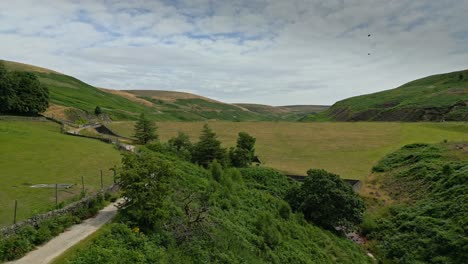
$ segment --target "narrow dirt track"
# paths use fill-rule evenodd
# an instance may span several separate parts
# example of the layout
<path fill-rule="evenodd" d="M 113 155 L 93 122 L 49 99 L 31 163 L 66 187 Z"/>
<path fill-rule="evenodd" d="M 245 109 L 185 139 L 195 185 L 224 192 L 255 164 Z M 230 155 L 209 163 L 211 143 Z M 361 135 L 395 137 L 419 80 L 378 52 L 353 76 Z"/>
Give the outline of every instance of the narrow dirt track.
<path fill-rule="evenodd" d="M 49 263 L 68 249 L 98 230 L 103 225 L 112 219 L 117 213 L 117 209 L 116 205 L 122 202 L 122 198 L 116 201 L 116 202 L 109 205 L 104 208 L 94 217 L 86 220 L 79 224 L 73 226 L 68 230 L 62 233 L 45 244 L 30 252 L 21 259 L 6 263 L 29 264 L 33 263 L 36 264 L 42 264 Z"/>

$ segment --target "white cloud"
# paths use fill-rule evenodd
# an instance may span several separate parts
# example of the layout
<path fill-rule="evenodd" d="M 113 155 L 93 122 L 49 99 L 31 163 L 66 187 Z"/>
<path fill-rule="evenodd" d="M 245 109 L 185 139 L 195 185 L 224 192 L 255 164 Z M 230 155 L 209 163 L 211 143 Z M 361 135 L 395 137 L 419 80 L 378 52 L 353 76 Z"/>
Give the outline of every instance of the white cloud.
<path fill-rule="evenodd" d="M 411 80 L 431 74 L 468 68 L 468 32 L 465 27 L 468 4 L 457 1 L 309 1 L 305 0 L 287 1 L 178 1 L 172 5 L 165 1 L 51 1 L 45 2 L 18 0 L 12 3 L 0 2 L 0 40 L 3 58 L 47 67 L 75 76 L 95 86 L 123 89 L 158 89 L 190 91 L 231 102 L 255 102 L 279 105 L 286 104 L 328 104 L 350 96 L 392 88 Z"/>

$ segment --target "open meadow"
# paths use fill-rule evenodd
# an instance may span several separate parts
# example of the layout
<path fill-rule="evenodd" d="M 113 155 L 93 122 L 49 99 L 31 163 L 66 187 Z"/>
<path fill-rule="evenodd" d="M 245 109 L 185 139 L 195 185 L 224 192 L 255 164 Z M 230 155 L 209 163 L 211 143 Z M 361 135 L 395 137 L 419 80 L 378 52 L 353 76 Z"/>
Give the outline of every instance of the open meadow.
<path fill-rule="evenodd" d="M 230 122 L 212 121 L 208 124 L 217 134 L 225 147 L 234 146 L 238 132 L 245 131 L 257 138 L 256 151 L 263 164 L 287 173 L 304 175 L 309 168 L 322 168 L 338 174 L 344 178 L 365 179 L 373 165 L 384 156 L 404 145 L 417 142 L 432 143 L 446 141 L 468 141 L 468 123 L 422 123 L 368 122 L 346 123 L 333 122 L 319 123 L 265 122 Z M 187 133 L 193 141 L 197 141 L 202 127 L 205 122 L 158 122 L 158 132 L 163 142 L 174 136 L 180 131 Z M 132 136 L 134 122 L 114 122 L 110 126 L 114 131 L 125 136 Z"/>
<path fill-rule="evenodd" d="M 37 213 L 46 211 L 55 205 L 55 188 L 31 188 L 30 186 L 36 184 L 53 184 L 57 183 L 74 184 L 70 189 L 60 189 L 58 193 L 59 202 L 79 195 L 82 189 L 80 177 L 84 176 L 86 190 L 93 193 L 100 188 L 100 172 L 102 168 L 104 186 L 110 185 L 113 181 L 113 173 L 108 169 L 120 163 L 120 153 L 111 145 L 95 140 L 70 136 L 60 133 L 60 125 L 51 122 L 35 121 L 10 121 L 0 120 L 0 226 L 13 224 L 14 200 L 18 200 L 18 221 L 29 217 Z"/>

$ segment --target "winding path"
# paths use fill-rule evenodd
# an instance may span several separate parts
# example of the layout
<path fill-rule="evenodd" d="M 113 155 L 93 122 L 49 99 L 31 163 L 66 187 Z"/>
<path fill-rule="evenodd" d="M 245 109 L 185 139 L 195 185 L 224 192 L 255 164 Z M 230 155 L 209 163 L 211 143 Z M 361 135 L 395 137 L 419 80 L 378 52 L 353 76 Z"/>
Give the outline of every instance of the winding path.
<path fill-rule="evenodd" d="M 67 250 L 87 237 L 98 230 L 102 226 L 113 218 L 117 213 L 118 209 L 116 205 L 122 203 L 123 199 L 120 199 L 115 202 L 107 206 L 101 210 L 99 212 L 95 217 L 88 219 L 79 224 L 73 226 L 69 229 L 36 249 L 30 252 L 21 259 L 6 263 L 29 264 L 33 263 L 40 264 L 50 263 L 55 258 L 59 256 Z"/>

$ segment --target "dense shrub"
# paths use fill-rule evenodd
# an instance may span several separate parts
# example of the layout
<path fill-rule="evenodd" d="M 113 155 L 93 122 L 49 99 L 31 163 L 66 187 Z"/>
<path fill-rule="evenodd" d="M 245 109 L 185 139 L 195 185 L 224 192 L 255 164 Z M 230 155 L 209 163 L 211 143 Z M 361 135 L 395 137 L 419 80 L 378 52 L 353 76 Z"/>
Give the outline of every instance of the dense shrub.
<path fill-rule="evenodd" d="M 382 177 L 384 190 L 393 194 L 396 203 L 388 209 L 388 213 L 380 217 L 366 216 L 362 229 L 372 239 L 377 242 L 375 250 L 380 253 L 383 259 L 396 263 L 464 263 L 468 257 L 468 241 L 466 237 L 468 220 L 468 206 L 465 202 L 468 198 L 468 162 L 455 160 L 447 147 L 438 145 L 413 144 L 405 147 L 389 155 L 380 161 L 378 166 L 386 172 Z"/>
<path fill-rule="evenodd" d="M 31 115 L 36 115 L 39 113 L 43 112 L 47 109 L 49 102 L 49 93 L 48 88 L 41 84 L 38 78 L 33 73 L 25 72 L 7 72 L 4 64 L 0 62 L 0 113 L 7 113 Z"/>
<path fill-rule="evenodd" d="M 365 208 L 362 199 L 352 190 L 351 186 L 343 181 L 338 175 L 322 170 L 309 170 L 303 184 L 300 188 L 294 188 L 290 190 L 287 196 L 288 201 L 294 210 L 302 212 L 307 219 L 325 228 L 332 230 L 339 226 L 351 227 L 361 222 L 363 213 Z"/>
<path fill-rule="evenodd" d="M 213 177 L 210 170 L 158 152 L 144 152 L 124 158 L 123 191 L 129 202 L 127 208 L 119 213 L 118 223 L 113 224 L 89 246 L 70 259 L 68 263 L 136 263 L 318 263 L 371 263 L 369 259 L 351 242 L 332 234 L 306 222 L 302 215 L 292 213 L 287 204 L 281 197 L 286 192 L 280 188 L 288 188 L 296 183 L 290 182 L 285 176 L 270 169 L 256 168 L 246 168 L 241 170 L 242 176 L 237 169 L 229 168 L 222 169 L 221 177 Z"/>
<path fill-rule="evenodd" d="M 0 261 L 4 261 L 13 260 L 21 257 L 34 248 L 34 246 L 42 244 L 61 233 L 68 227 L 78 223 L 82 220 L 94 215 L 104 204 L 104 196 L 98 195 L 96 199 L 91 199 L 90 203 L 86 206 L 81 207 L 72 213 L 53 217 L 43 221 L 36 227 L 28 225 L 24 226 L 15 234 L 0 240 Z"/>

